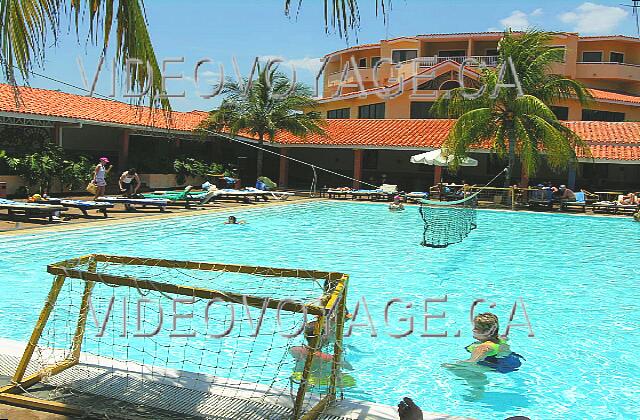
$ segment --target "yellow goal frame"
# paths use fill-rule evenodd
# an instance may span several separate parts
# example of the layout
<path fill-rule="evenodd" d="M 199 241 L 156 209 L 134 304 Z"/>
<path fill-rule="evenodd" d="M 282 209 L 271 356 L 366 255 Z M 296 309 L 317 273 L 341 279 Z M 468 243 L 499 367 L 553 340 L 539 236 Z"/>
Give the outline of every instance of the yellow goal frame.
<path fill-rule="evenodd" d="M 112 286 L 123 286 L 206 299 L 219 299 L 230 302 L 238 302 L 245 298 L 248 305 L 259 308 L 265 307 L 293 312 L 312 314 L 317 317 L 315 336 L 310 344 L 313 351 L 308 352 L 293 409 L 293 419 L 314 420 L 336 399 L 337 381 L 341 365 L 343 334 L 346 309 L 346 294 L 349 275 L 342 273 L 311 270 L 280 268 L 146 258 L 95 254 L 91 254 L 48 265 L 47 272 L 56 276 L 24 352 L 9 385 L 0 388 L 0 401 L 19 406 L 69 415 L 82 415 L 86 411 L 71 404 L 35 398 L 20 394 L 44 378 L 57 374 L 79 363 L 89 307 L 89 301 L 94 285 L 98 282 Z M 319 280 L 325 281 L 326 288 L 318 305 L 307 304 L 290 301 L 282 301 L 256 296 L 245 296 L 235 293 L 172 284 L 121 276 L 97 273 L 97 263 L 109 263 L 210 271 L 216 271 L 254 275 Z M 67 277 L 86 281 L 80 306 L 77 324 L 71 345 L 71 355 L 66 359 L 25 377 L 26 371 Z M 336 337 L 333 350 L 332 372 L 327 395 L 304 414 L 304 399 L 308 389 L 314 353 L 320 350 L 322 330 L 328 317 L 335 317 L 336 323 Z M 87 270 L 79 267 L 88 266 Z"/>

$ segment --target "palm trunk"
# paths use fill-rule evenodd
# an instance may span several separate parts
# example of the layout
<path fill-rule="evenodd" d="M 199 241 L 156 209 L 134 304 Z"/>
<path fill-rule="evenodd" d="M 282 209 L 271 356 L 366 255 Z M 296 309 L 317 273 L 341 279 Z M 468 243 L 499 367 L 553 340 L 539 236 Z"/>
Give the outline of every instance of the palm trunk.
<path fill-rule="evenodd" d="M 515 142 L 516 144 L 515 134 L 513 130 L 509 130 L 509 135 L 508 133 L 509 138 L 508 161 L 508 169 L 507 174 L 505 178 L 505 187 L 510 187 L 514 168 L 515 164 Z"/>
<path fill-rule="evenodd" d="M 256 178 L 257 178 L 262 176 L 263 164 L 263 158 L 264 160 L 263 152 L 262 148 L 264 143 L 264 135 L 260 133 L 259 138 L 259 148 L 257 154 L 257 156 Z"/>

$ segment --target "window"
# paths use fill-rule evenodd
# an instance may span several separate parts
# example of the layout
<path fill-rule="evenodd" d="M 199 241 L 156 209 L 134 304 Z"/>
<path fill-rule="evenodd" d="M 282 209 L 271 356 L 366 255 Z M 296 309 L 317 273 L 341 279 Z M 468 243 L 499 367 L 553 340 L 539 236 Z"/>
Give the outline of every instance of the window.
<path fill-rule="evenodd" d="M 487 55 L 485 56 L 498 56 L 499 54 L 498 49 L 487 49 L 485 54 Z"/>
<path fill-rule="evenodd" d="M 392 51 L 392 62 L 394 63 L 398 63 L 410 60 L 417 58 L 417 50 L 396 50 Z"/>
<path fill-rule="evenodd" d="M 339 109 L 331 110 L 327 111 L 327 119 L 349 119 L 350 117 L 350 108 L 341 108 L 343 109 Z"/>
<path fill-rule="evenodd" d="M 559 120 L 566 121 L 568 120 L 569 109 L 568 107 L 558 106 L 551 106 L 550 108 L 551 110 L 556 116 Z"/>
<path fill-rule="evenodd" d="M 385 103 L 376 103 L 378 104 L 364 105 L 359 107 L 358 118 L 363 119 L 385 119 Z"/>
<path fill-rule="evenodd" d="M 624 63 L 624 55 L 623 53 L 615 52 L 611 52 L 610 55 L 610 62 L 615 63 Z"/>
<path fill-rule="evenodd" d="M 361 58 L 358 63 L 358 67 L 361 68 L 366 68 L 367 66 L 367 59 L 365 58 Z"/>
<path fill-rule="evenodd" d="M 464 50 L 440 50 L 442 51 L 438 51 L 438 57 L 462 57 L 466 56 L 466 51 Z"/>
<path fill-rule="evenodd" d="M 625 113 L 605 111 L 588 109 L 583 109 L 582 114 L 582 121 L 596 121 L 617 122 L 621 122 L 625 121 Z"/>
<path fill-rule="evenodd" d="M 433 118 L 430 113 L 430 110 L 434 102 L 411 102 L 410 107 L 410 119 L 431 119 Z"/>
<path fill-rule="evenodd" d="M 582 62 L 594 62 L 598 63 L 603 61 L 602 54 L 602 52 L 583 52 L 582 57 Z"/>
<path fill-rule="evenodd" d="M 371 67 L 374 68 L 380 60 L 380 57 L 372 57 L 371 60 Z"/>
<path fill-rule="evenodd" d="M 566 62 L 566 46 L 562 45 L 554 45 L 550 47 L 557 50 L 562 50 L 562 61 L 563 63 Z"/>

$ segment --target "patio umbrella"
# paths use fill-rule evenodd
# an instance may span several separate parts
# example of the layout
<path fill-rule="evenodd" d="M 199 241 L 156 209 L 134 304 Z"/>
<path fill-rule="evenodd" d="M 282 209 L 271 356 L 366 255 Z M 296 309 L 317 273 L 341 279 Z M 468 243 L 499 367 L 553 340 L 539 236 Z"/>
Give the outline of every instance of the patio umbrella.
<path fill-rule="evenodd" d="M 442 151 L 442 149 L 436 149 L 431 151 L 412 156 L 410 159 L 411 163 L 431 165 L 435 166 L 434 181 L 434 185 L 437 185 L 441 180 L 442 166 L 448 166 L 453 160 L 453 156 L 445 156 Z M 460 161 L 459 166 L 478 166 L 478 160 L 469 157 L 468 156 Z"/>

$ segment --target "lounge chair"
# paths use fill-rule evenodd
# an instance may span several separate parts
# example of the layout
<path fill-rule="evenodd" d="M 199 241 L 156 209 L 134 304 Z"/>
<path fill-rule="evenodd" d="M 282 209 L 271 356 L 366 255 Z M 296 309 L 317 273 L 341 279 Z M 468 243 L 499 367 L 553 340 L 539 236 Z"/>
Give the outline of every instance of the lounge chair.
<path fill-rule="evenodd" d="M 349 198 L 347 196 L 351 194 L 354 191 L 351 189 L 344 189 L 340 188 L 340 189 L 336 188 L 332 189 L 331 188 L 326 191 L 329 199 L 345 199 Z"/>
<path fill-rule="evenodd" d="M 591 205 L 592 211 L 595 213 L 606 213 L 615 214 L 617 210 L 617 207 L 618 203 L 610 201 L 599 201 L 592 204 Z"/>
<path fill-rule="evenodd" d="M 378 191 L 371 194 L 371 199 L 373 200 L 388 201 L 392 201 L 394 196 L 398 194 L 397 185 L 389 184 L 382 184 Z"/>
<path fill-rule="evenodd" d="M 245 191 L 253 192 L 263 196 L 268 195 L 275 199 L 280 200 L 286 200 L 290 197 L 295 195 L 294 193 L 281 191 L 262 190 L 257 188 L 249 187 Z"/>
<path fill-rule="evenodd" d="M 619 194 L 616 207 L 616 213 L 619 214 L 628 214 L 632 215 L 637 211 L 640 209 L 640 205 L 636 204 L 620 204 L 623 200 L 623 196 Z"/>
<path fill-rule="evenodd" d="M 368 189 L 359 189 L 361 190 L 356 190 L 350 191 L 351 197 L 353 199 L 371 199 L 371 197 L 375 194 L 382 193 L 384 192 L 380 189 L 374 189 L 376 190 Z"/>
<path fill-rule="evenodd" d="M 408 201 L 419 203 L 421 199 L 422 200 L 424 199 L 428 199 L 430 193 L 426 192 L 412 192 L 405 194 L 406 201 Z"/>
<path fill-rule="evenodd" d="M 70 208 L 74 208 L 78 209 L 82 212 L 84 216 L 89 217 L 88 211 L 93 210 L 97 210 L 102 213 L 105 218 L 109 217 L 108 216 L 107 210 L 114 207 L 113 203 L 105 202 L 101 202 L 81 200 L 55 199 L 51 199 L 45 200 L 36 201 L 36 203 L 43 204 L 55 204 Z"/>
<path fill-rule="evenodd" d="M 528 204 L 530 208 L 545 207 L 550 210 L 553 208 L 553 193 L 551 189 L 545 188 L 546 189 L 536 190 L 532 191 L 530 196 L 528 200 Z"/>
<path fill-rule="evenodd" d="M 131 211 L 135 210 L 135 206 L 140 206 L 144 208 L 149 207 L 154 207 L 158 208 L 161 212 L 165 211 L 168 204 L 168 200 L 164 199 L 156 198 L 149 198 L 139 199 L 124 197 L 110 196 L 98 197 L 95 201 L 103 203 L 105 202 L 115 204 L 123 204 L 127 211 Z"/>
<path fill-rule="evenodd" d="M 156 191 L 152 193 L 148 193 L 142 194 L 145 199 L 164 199 L 169 201 L 172 203 L 184 203 L 186 208 L 190 208 L 192 203 L 202 204 L 206 204 L 217 195 L 217 190 L 198 191 L 194 192 L 192 186 L 188 186 L 182 191 Z"/>
<path fill-rule="evenodd" d="M 560 201 L 560 210 L 562 211 L 581 210 L 582 212 L 586 212 L 587 203 L 586 196 L 584 192 L 575 192 L 575 201 Z"/>
<path fill-rule="evenodd" d="M 27 218 L 32 218 L 43 217 L 47 218 L 49 222 L 53 222 L 55 217 L 61 212 L 69 209 L 61 205 L 49 204 L 27 203 L 4 199 L 0 199 L 0 209 L 5 209 L 8 211 L 8 215 L 10 219 L 14 220 L 18 217 Z"/>
<path fill-rule="evenodd" d="M 264 201 L 268 201 L 268 192 L 260 190 L 254 189 L 252 190 L 224 189 L 220 189 L 216 191 L 215 198 L 222 198 L 233 199 L 239 202 L 242 201 L 249 203 L 252 197 L 257 203 L 261 197 Z"/>

